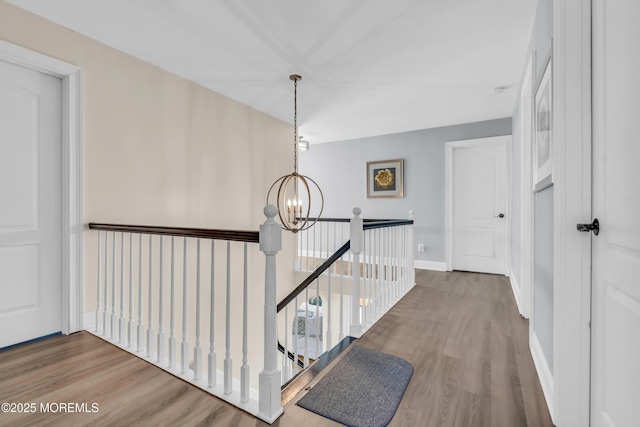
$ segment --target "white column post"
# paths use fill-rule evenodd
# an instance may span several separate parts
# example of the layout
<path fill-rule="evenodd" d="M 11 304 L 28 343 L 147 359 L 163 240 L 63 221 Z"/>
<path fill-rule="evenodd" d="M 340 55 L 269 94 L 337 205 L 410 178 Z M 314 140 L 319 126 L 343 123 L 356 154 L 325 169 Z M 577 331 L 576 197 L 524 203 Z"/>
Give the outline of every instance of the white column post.
<path fill-rule="evenodd" d="M 265 282 L 264 337 L 264 368 L 259 377 L 259 410 L 257 416 L 265 422 L 272 423 L 284 412 L 281 403 L 281 373 L 277 368 L 277 316 L 276 293 L 276 255 L 282 248 L 282 228 L 274 219 L 277 214 L 277 208 L 271 204 L 264 208 L 264 213 L 267 219 L 260 227 L 260 250 L 266 255 Z"/>
<path fill-rule="evenodd" d="M 352 296 L 352 319 L 350 327 L 350 335 L 358 339 L 362 333 L 362 325 L 360 317 L 360 257 L 363 247 L 363 221 L 360 217 L 361 209 L 357 207 L 353 209 L 354 217 L 351 219 L 350 230 L 351 251 L 353 255 L 353 262 L 352 275 L 353 279 Z"/>
<path fill-rule="evenodd" d="M 415 284 L 415 273 L 414 250 L 414 224 L 411 223 L 409 233 L 409 262 L 410 276 L 409 274 L 410 280 L 409 287 L 412 288 Z M 412 209 L 409 212 L 409 219 L 415 222 L 415 213 Z"/>

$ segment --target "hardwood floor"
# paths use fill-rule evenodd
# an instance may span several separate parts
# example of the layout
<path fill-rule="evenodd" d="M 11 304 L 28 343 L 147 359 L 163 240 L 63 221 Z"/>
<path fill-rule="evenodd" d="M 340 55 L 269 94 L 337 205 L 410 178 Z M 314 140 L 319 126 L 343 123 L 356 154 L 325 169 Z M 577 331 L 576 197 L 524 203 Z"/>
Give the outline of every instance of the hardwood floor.
<path fill-rule="evenodd" d="M 391 426 L 552 426 L 527 345 L 528 322 L 518 315 L 507 278 L 497 276 L 462 272 L 446 273 L 418 270 L 416 276 L 417 285 L 388 313 L 356 343 L 404 358 L 414 366 L 414 374 Z M 0 351 L 0 402 L 36 403 L 37 413 L 0 413 L 0 426 L 128 426 L 266 426 L 262 422 L 206 393 L 123 351 L 87 333 L 80 333 L 70 336 L 60 336 Z M 300 394 L 288 404 L 284 415 L 273 425 L 284 427 L 332 426 L 337 424 L 296 406 Z M 85 413 L 40 412 L 40 403 L 66 403 L 86 404 Z"/>

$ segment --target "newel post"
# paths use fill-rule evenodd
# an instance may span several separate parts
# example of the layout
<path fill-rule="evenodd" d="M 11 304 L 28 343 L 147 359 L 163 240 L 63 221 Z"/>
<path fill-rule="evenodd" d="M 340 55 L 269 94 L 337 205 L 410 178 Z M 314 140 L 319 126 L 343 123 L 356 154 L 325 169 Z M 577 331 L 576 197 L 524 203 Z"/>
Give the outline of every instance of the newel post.
<path fill-rule="evenodd" d="M 414 225 L 413 222 L 410 226 L 409 247 L 409 257 L 410 279 L 410 287 L 413 287 L 415 284 L 415 272 L 414 249 L 415 251 L 414 244 Z M 409 218 L 411 221 L 415 221 L 415 213 L 412 209 L 409 212 Z"/>
<path fill-rule="evenodd" d="M 277 315 L 276 292 L 276 254 L 282 249 L 282 228 L 274 219 L 277 214 L 277 207 L 268 204 L 264 209 L 264 213 L 267 219 L 260 227 L 259 240 L 260 250 L 266 255 L 265 284 L 264 329 L 264 369 L 259 375 L 259 410 L 257 416 L 265 422 L 272 423 L 284 412 L 281 403 L 281 374 L 277 364 Z"/>
<path fill-rule="evenodd" d="M 352 303 L 352 319 L 350 327 L 350 335 L 358 339 L 362 333 L 362 325 L 360 317 L 360 255 L 363 249 L 363 240 L 364 235 L 362 218 L 360 217 L 361 209 L 357 207 L 353 209 L 354 216 L 350 221 L 350 232 L 351 250 L 353 258 L 353 268 L 352 272 L 353 278 Z"/>

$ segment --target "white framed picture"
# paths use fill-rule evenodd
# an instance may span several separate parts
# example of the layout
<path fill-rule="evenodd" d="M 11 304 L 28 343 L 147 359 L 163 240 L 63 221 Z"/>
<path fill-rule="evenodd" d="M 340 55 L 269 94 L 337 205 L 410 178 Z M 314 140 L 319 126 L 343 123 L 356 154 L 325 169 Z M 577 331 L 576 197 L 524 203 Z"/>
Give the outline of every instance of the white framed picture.
<path fill-rule="evenodd" d="M 367 162 L 367 198 L 402 198 L 404 194 L 403 175 L 403 159 L 392 160 Z"/>
<path fill-rule="evenodd" d="M 551 47 L 547 56 L 541 78 L 538 83 L 535 95 L 535 108 L 534 131 L 533 140 L 534 144 L 533 149 L 533 175 L 534 191 L 540 191 L 550 186 L 553 182 L 552 170 L 553 160 L 553 143 L 552 78 L 552 49 Z"/>

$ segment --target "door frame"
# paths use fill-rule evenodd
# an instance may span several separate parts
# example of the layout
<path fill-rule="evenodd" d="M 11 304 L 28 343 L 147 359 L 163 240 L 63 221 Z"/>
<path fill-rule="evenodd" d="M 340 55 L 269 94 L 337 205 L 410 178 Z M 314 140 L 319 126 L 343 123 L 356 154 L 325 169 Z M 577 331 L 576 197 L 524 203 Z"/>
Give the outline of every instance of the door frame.
<path fill-rule="evenodd" d="M 591 223 L 591 182 L 592 178 L 591 155 L 592 134 L 591 125 L 591 0 L 553 1 L 553 78 L 554 92 L 553 96 L 554 216 L 554 386 L 551 411 L 554 424 L 590 426 L 590 386 L 591 362 L 590 358 L 591 286 L 591 233 L 581 233 L 576 230 L 576 223 Z"/>
<path fill-rule="evenodd" d="M 445 144 L 445 255 L 446 271 L 452 271 L 453 245 L 452 225 L 453 221 L 452 192 L 453 170 L 453 149 L 458 148 L 480 147 L 487 146 L 504 145 L 506 150 L 507 174 L 506 204 L 505 213 L 507 221 L 505 227 L 505 276 L 509 277 L 510 273 L 511 257 L 511 197 L 512 189 L 511 178 L 512 174 L 511 159 L 511 147 L 512 135 L 504 135 L 501 136 L 455 141 L 450 141 Z"/>
<path fill-rule="evenodd" d="M 62 333 L 69 334 L 83 329 L 83 250 L 82 242 L 83 232 L 82 197 L 82 70 L 76 66 L 5 41 L 0 40 L 0 60 L 62 79 L 62 251 L 62 304 L 61 309 L 62 317 Z"/>
<path fill-rule="evenodd" d="M 533 278 L 534 250 L 534 235 L 533 231 L 534 209 L 534 198 L 532 172 L 532 158 L 534 111 L 534 97 L 533 86 L 536 67 L 536 51 L 530 54 L 526 64 L 519 104 L 520 124 L 520 201 L 520 251 L 520 275 L 519 279 L 520 302 L 519 308 L 522 316 L 530 320 L 530 335 L 532 330 L 533 320 L 534 282 Z M 524 115 L 527 107 L 529 111 L 528 117 Z"/>

